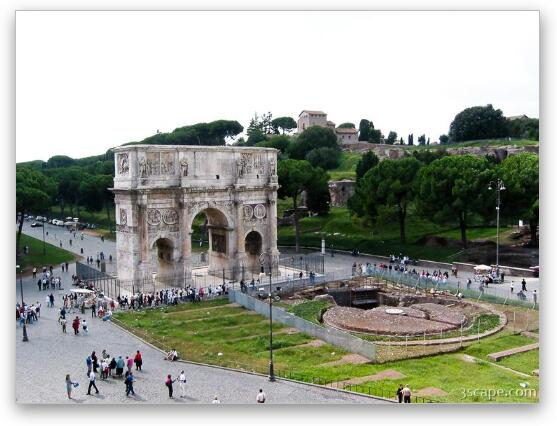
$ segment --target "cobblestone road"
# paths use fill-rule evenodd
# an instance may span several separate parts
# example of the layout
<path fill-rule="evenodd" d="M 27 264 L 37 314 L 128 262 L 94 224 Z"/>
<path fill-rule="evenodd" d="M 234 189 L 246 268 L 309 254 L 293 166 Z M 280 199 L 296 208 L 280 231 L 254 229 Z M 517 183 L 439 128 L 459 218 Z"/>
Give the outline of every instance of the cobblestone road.
<path fill-rule="evenodd" d="M 74 335 L 69 325 L 67 334 L 63 334 L 57 321 L 60 298 L 57 290 L 55 294 L 55 308 L 45 308 L 45 299 L 48 292 L 39 292 L 32 277 L 23 278 L 24 300 L 28 302 L 40 301 L 43 305 L 40 321 L 28 326 L 29 342 L 22 342 L 22 329 L 16 326 L 16 400 L 21 403 L 56 403 L 83 404 L 98 403 L 123 404 L 146 403 L 151 404 L 168 403 L 175 404 L 210 403 L 216 394 L 222 403 L 253 404 L 259 388 L 264 388 L 269 403 L 297 403 L 304 404 L 325 403 L 329 404 L 344 403 L 383 403 L 383 401 L 352 394 L 281 380 L 271 384 L 265 377 L 185 363 L 171 363 L 164 361 L 161 353 L 110 323 L 90 318 L 90 311 L 86 315 L 90 329 L 89 335 Z M 106 381 L 96 379 L 100 394 L 87 396 L 87 384 L 85 359 L 94 349 L 99 355 L 104 348 L 112 356 L 131 356 L 139 349 L 143 355 L 144 369 L 136 374 L 135 397 L 126 398 L 122 380 L 110 379 Z M 181 369 L 185 370 L 187 378 L 187 397 L 170 400 L 164 382 L 166 374 L 178 375 Z M 64 378 L 67 373 L 81 385 L 74 391 L 74 399 L 70 401 L 66 398 Z M 69 288 L 69 278 L 74 269 L 72 264 L 69 273 L 63 273 L 58 269 L 54 274 L 62 277 L 66 292 Z M 174 394 L 179 396 L 179 387 L 175 385 Z M 19 296 L 19 281 L 17 281 L 17 292 Z"/>

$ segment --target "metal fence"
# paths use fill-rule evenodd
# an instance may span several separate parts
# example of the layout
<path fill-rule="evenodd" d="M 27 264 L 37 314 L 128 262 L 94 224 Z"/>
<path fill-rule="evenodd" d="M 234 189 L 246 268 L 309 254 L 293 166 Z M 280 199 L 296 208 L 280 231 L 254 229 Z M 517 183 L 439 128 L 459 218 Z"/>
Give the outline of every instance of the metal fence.
<path fill-rule="evenodd" d="M 466 283 L 462 283 L 451 277 L 444 283 L 431 277 L 425 277 L 420 275 L 387 268 L 371 267 L 364 270 L 362 275 L 373 277 L 409 287 L 427 290 L 448 291 L 455 293 L 461 293 L 464 298 L 476 299 L 483 301 L 501 304 L 514 305 L 538 309 L 539 298 L 539 294 L 534 295 L 534 293 L 526 294 L 522 297 L 517 293 L 511 293 L 509 289 L 503 288 L 497 288 L 497 284 L 492 284 L 488 287 L 479 288 L 478 284 L 474 283 L 468 287 Z"/>
<path fill-rule="evenodd" d="M 294 254 L 292 255 L 281 255 L 279 258 L 279 266 L 286 268 L 300 271 L 304 271 L 308 273 L 313 272 L 317 274 L 325 274 L 325 261 L 324 256 L 318 255 L 298 255 Z"/>
<path fill-rule="evenodd" d="M 376 351 L 375 344 L 371 342 L 361 339 L 347 332 L 329 327 L 318 325 L 297 316 L 280 307 L 274 306 L 270 307 L 268 303 L 241 292 L 239 291 L 231 290 L 228 295 L 231 302 L 237 303 L 248 309 L 265 316 L 269 316 L 269 310 L 272 309 L 272 313 L 273 319 L 277 321 L 295 328 L 307 334 L 336 346 L 342 347 L 350 352 L 359 354 L 371 360 L 375 360 Z"/>

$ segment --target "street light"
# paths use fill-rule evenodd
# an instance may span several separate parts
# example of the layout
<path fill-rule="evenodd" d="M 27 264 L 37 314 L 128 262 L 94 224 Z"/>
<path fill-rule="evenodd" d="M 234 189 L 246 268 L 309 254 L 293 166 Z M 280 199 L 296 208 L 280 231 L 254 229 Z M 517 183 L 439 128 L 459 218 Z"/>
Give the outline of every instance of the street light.
<path fill-rule="evenodd" d="M 21 297 L 22 305 L 20 305 L 24 308 L 23 290 L 22 277 L 22 270 L 20 266 L 21 265 L 16 265 L 16 269 L 19 271 L 20 285 Z M 29 341 L 26 328 L 26 320 L 24 320 L 23 325 L 23 337 L 22 341 L 24 342 L 28 342 Z M 25 313 L 25 308 L 24 311 Z"/>
<path fill-rule="evenodd" d="M 274 382 L 275 380 L 274 370 L 273 357 L 272 324 L 272 306 L 273 302 L 272 287 L 272 273 L 269 273 L 269 330 L 270 350 L 269 373 L 269 381 Z"/>
<path fill-rule="evenodd" d="M 272 291 L 272 263 L 269 273 L 269 296 L 269 337 L 270 349 L 269 354 L 270 358 L 269 363 L 269 381 L 274 382 L 275 380 L 273 358 L 272 330 L 272 304 L 273 300 Z M 261 253 L 259 257 L 259 261 L 261 268 L 261 274 L 260 272 L 261 282 L 263 283 L 265 259 L 265 253 Z"/>
<path fill-rule="evenodd" d="M 499 276 L 499 230 L 500 214 L 500 210 L 501 200 L 500 193 L 506 189 L 502 180 L 498 178 L 496 181 L 491 181 L 487 189 L 491 190 L 495 189 L 496 193 L 496 220 L 497 224 L 496 239 L 496 272 L 498 278 Z"/>

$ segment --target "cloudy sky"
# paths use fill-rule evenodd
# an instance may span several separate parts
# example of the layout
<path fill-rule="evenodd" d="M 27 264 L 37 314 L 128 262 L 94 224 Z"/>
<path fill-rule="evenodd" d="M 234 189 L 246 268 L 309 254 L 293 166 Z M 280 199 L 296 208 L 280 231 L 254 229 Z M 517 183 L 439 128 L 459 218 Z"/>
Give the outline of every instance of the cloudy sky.
<path fill-rule="evenodd" d="M 103 153 L 111 147 L 186 125 L 220 119 L 238 120 L 245 128 L 253 114 L 271 111 L 275 117 L 286 115 L 296 118 L 302 109 L 323 109 L 336 124 L 348 121 L 358 124 L 361 118 L 369 119 L 386 134 L 392 129 L 406 139 L 409 133 L 426 134 L 432 141 L 447 132 L 454 115 L 466 107 L 491 103 L 508 115 L 539 116 L 539 33 L 537 12 L 20 12 L 16 16 L 16 161 L 46 159 L 61 153 L 76 158 Z"/>

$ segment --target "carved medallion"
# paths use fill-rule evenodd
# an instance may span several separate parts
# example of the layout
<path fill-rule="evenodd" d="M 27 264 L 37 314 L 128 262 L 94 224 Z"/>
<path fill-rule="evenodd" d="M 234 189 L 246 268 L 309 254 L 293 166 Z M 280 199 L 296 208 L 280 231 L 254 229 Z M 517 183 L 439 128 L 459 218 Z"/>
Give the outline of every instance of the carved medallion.
<path fill-rule="evenodd" d="M 172 225 L 177 223 L 178 221 L 178 213 L 173 209 L 168 209 L 163 212 L 162 217 L 163 220 L 165 224 Z"/>
<path fill-rule="evenodd" d="M 148 224 L 153 225 L 159 225 L 161 222 L 161 212 L 157 209 L 148 209 L 147 216 L 147 220 Z"/>
<path fill-rule="evenodd" d="M 120 224 L 122 225 L 126 225 L 127 223 L 127 214 L 126 209 L 121 208 L 120 211 Z"/>
<path fill-rule="evenodd" d="M 253 217 L 253 209 L 251 205 L 244 205 L 243 207 L 243 211 L 244 219 L 247 220 Z"/>
<path fill-rule="evenodd" d="M 266 213 L 266 209 L 264 205 L 260 204 L 259 204 L 255 206 L 254 210 L 254 214 L 256 218 L 261 219 L 265 217 Z"/>

